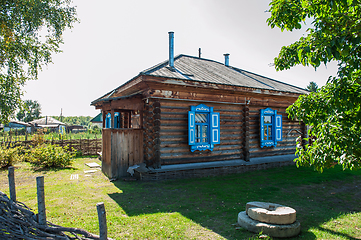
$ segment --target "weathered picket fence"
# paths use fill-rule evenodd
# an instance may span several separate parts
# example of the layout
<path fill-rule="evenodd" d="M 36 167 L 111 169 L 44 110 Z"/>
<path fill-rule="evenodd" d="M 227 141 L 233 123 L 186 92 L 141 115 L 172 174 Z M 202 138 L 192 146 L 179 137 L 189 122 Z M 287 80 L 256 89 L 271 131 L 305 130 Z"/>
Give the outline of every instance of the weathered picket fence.
<path fill-rule="evenodd" d="M 45 192 L 44 191 L 44 177 L 40 176 L 36 178 L 38 207 L 38 214 L 33 213 L 26 205 L 16 200 L 15 180 L 14 167 L 8 167 L 8 173 L 10 198 L 5 194 L 0 191 L 0 238 L 11 239 L 57 239 L 61 240 L 72 239 L 86 239 L 111 240 L 107 236 L 106 211 L 105 210 L 104 203 L 99 203 L 96 205 L 97 209 L 99 225 L 99 235 L 95 235 L 82 229 L 65 227 L 53 224 L 50 222 L 46 221 Z"/>
<path fill-rule="evenodd" d="M 102 140 L 101 138 L 97 138 L 95 139 L 81 139 L 59 140 L 47 140 L 43 143 L 51 144 L 55 144 L 62 147 L 69 146 L 69 149 L 74 149 L 74 151 L 79 151 L 82 155 L 86 156 L 95 155 L 102 151 Z M 0 143 L 2 146 L 9 147 L 14 147 L 21 146 L 26 148 L 30 148 L 33 144 L 33 142 L 28 140 L 29 141 L 1 141 Z"/>

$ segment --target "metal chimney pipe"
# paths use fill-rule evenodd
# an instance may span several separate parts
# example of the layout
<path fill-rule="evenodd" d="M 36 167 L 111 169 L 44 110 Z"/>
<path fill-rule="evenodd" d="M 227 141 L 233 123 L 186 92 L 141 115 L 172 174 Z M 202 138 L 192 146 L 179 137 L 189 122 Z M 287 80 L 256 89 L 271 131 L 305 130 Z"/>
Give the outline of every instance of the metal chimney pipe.
<path fill-rule="evenodd" d="M 174 68 L 174 32 L 168 32 L 169 36 L 169 66 L 172 68 Z"/>
<path fill-rule="evenodd" d="M 224 53 L 225 59 L 225 66 L 227 66 L 228 68 L 229 64 L 229 55 L 231 54 L 227 53 L 225 55 Z"/>

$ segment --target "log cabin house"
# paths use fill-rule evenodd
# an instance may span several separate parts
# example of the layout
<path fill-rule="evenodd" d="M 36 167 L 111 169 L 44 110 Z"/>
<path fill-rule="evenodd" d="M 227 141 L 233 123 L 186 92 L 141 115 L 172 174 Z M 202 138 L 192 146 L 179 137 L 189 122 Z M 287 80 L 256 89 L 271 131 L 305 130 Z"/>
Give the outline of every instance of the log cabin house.
<path fill-rule="evenodd" d="M 299 95 L 309 93 L 306 90 L 250 72 L 229 65 L 229 54 L 225 54 L 225 63 L 182 54 L 174 57 L 173 32 L 169 32 L 169 59 L 142 72 L 122 85 L 92 102 L 91 105 L 101 110 L 103 118 L 103 135 L 102 170 L 110 179 L 130 176 L 127 170 L 134 165 L 143 166 L 135 173 L 138 178 L 150 180 L 204 176 L 242 172 L 250 170 L 292 164 L 295 152 L 296 138 L 306 134 L 305 124 L 287 119 L 286 108 L 296 101 Z"/>

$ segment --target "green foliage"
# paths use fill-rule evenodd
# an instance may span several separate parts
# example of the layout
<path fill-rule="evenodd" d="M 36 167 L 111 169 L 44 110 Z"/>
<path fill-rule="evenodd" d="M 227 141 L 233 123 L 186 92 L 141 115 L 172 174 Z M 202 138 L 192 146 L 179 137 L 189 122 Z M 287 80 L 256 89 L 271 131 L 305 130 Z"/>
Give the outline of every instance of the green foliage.
<path fill-rule="evenodd" d="M 70 5 L 72 0 L 41 0 L 25 1 L 3 0 L 0 5 L 0 113 L 0 122 L 7 122 L 9 118 L 21 105 L 22 88 L 27 80 L 37 79 L 38 71 L 42 69 L 42 66 L 51 62 L 51 54 L 60 52 L 59 44 L 63 43 L 62 36 L 63 31 L 67 28 L 71 28 L 73 23 L 77 21 L 75 8 Z"/>
<path fill-rule="evenodd" d="M 331 167 L 338 163 L 345 168 L 356 169 L 361 166 L 361 111 L 360 107 L 361 99 L 361 45 L 361 2 L 357 0 L 346 0 L 340 1 L 328 0 L 324 1 L 288 0 L 273 0 L 270 4 L 271 17 L 267 21 L 272 28 L 277 27 L 290 31 L 301 28 L 303 23 L 308 19 L 312 19 L 312 26 L 307 30 L 308 34 L 289 46 L 284 46 L 274 61 L 277 70 L 284 70 L 300 64 L 316 68 L 322 63 L 326 64 L 331 61 L 337 61 L 339 67 L 337 77 L 330 77 L 326 85 L 317 91 L 306 96 L 301 96 L 287 111 L 290 117 L 301 120 L 310 127 L 309 134 L 314 142 L 296 150 L 299 155 L 297 162 L 298 166 L 313 166 L 321 172 L 325 167 Z"/>
<path fill-rule="evenodd" d="M 270 4 L 270 11 L 272 15 L 267 21 L 272 28 L 278 27 L 282 30 L 292 30 L 301 28 L 306 19 L 313 19 L 312 26 L 307 30 L 308 34 L 289 46 L 282 47 L 279 55 L 275 60 L 275 66 L 277 70 L 284 70 L 296 65 L 301 64 L 306 66 L 310 65 L 316 68 L 322 63 L 326 64 L 330 61 L 335 60 L 340 61 L 340 68 L 345 63 L 354 69 L 359 69 L 361 64 L 360 60 L 361 24 L 360 18 L 361 14 L 361 5 L 359 0 L 347 0 L 342 1 L 326 0 L 309 1 L 305 0 L 273 0 Z"/>
<path fill-rule="evenodd" d="M 303 120 L 306 125 L 310 126 L 309 135 L 317 137 L 313 143 L 297 149 L 299 155 L 297 164 L 305 166 L 314 166 L 318 171 L 322 171 L 324 167 L 331 167 L 338 163 L 344 168 L 356 169 L 361 166 L 361 143 L 360 139 L 361 129 L 361 113 L 360 109 L 361 105 L 361 82 L 354 79 L 360 80 L 361 71 L 360 70 L 350 76 L 350 79 L 345 78 L 341 79 L 336 78 L 328 84 L 320 89 L 317 93 L 312 93 L 307 96 L 302 96 L 291 106 L 286 111 L 291 115 Z"/>
<path fill-rule="evenodd" d="M 27 149 L 21 147 L 9 148 L 0 148 L 0 168 L 10 166 L 17 162 L 20 162 L 25 160 L 36 166 L 44 168 L 50 168 L 64 167 L 72 165 L 73 159 L 76 155 L 82 154 L 74 151 L 70 151 L 69 147 L 62 147 L 55 145 L 45 143 L 45 137 L 43 129 L 39 129 L 37 133 L 32 136 L 32 145 Z"/>
<path fill-rule="evenodd" d="M 317 83 L 316 83 L 312 81 L 311 81 L 307 87 L 306 86 L 306 90 L 310 91 L 311 92 L 317 92 L 318 91 L 318 87 Z"/>
<path fill-rule="evenodd" d="M 28 122 L 30 122 L 36 119 L 40 118 L 41 110 L 41 106 L 38 101 L 29 100 L 25 100 L 24 103 L 19 111 L 16 116 L 19 121 Z"/>
<path fill-rule="evenodd" d="M 23 160 L 22 149 L 18 147 L 14 148 L 6 148 L 2 146 L 0 148 L 0 168 L 3 168 L 14 165 L 17 162 L 19 162 Z"/>
<path fill-rule="evenodd" d="M 66 124 L 71 125 L 76 125 L 87 126 L 92 118 L 93 117 L 87 116 L 75 116 L 61 117 L 53 116 L 53 118 Z"/>
<path fill-rule="evenodd" d="M 45 168 L 52 167 L 65 167 L 71 165 L 76 154 L 75 152 L 69 151 L 69 147 L 61 147 L 56 145 L 48 144 L 44 144 L 45 140 L 44 129 L 39 129 L 37 133 L 33 135 L 32 140 L 33 146 L 26 154 L 26 159 L 31 163 L 36 166 Z"/>
<path fill-rule="evenodd" d="M 88 127 L 88 133 L 91 134 L 101 134 L 102 130 L 98 125 L 91 125 L 89 129 Z"/>
<path fill-rule="evenodd" d="M 33 146 L 37 147 L 36 146 L 44 144 L 45 140 L 44 131 L 44 129 L 38 129 L 36 133 L 32 136 L 32 140 Z"/>
<path fill-rule="evenodd" d="M 70 152 L 68 147 L 61 148 L 60 146 L 48 144 L 43 144 L 35 147 L 31 149 L 27 155 L 27 160 L 31 163 L 37 166 L 45 168 L 53 168 L 70 166 L 72 164 L 75 153 Z"/>

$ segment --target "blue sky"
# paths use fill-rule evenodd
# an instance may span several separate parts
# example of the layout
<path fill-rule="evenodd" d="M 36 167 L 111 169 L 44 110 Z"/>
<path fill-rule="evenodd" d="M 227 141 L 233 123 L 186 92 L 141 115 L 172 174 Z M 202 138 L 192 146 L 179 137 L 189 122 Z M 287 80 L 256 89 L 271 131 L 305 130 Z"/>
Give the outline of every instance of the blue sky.
<path fill-rule="evenodd" d="M 78 16 L 81 22 L 76 24 L 73 29 L 66 31 L 64 35 L 65 44 L 61 46 L 63 52 L 53 56 L 53 63 L 43 69 L 37 81 L 28 82 L 24 88 L 25 92 L 24 99 L 38 100 L 42 107 L 42 115 L 60 115 L 61 108 L 64 116 L 94 116 L 100 111 L 90 106 L 90 102 L 127 81 L 143 70 L 168 59 L 168 31 L 175 31 L 175 55 L 182 54 L 198 56 L 198 48 L 202 48 L 202 57 L 224 63 L 223 53 L 230 53 L 230 65 L 300 87 L 305 88 L 310 81 L 314 81 L 320 86 L 325 84 L 329 76 L 336 74 L 336 63 L 331 63 L 326 67 L 322 66 L 316 71 L 312 68 L 299 66 L 287 71 L 277 72 L 269 65 L 277 55 L 282 46 L 291 44 L 304 34 L 306 28 L 292 32 L 282 32 L 278 29 L 271 29 L 266 22 L 271 13 L 266 12 L 270 1 L 262 0 L 251 1 L 245 0 L 184 0 L 180 1 L 170 0 L 143 0 L 125 1 L 105 0 L 101 1 L 89 0 L 74 0 L 73 4 L 77 6 Z"/>

